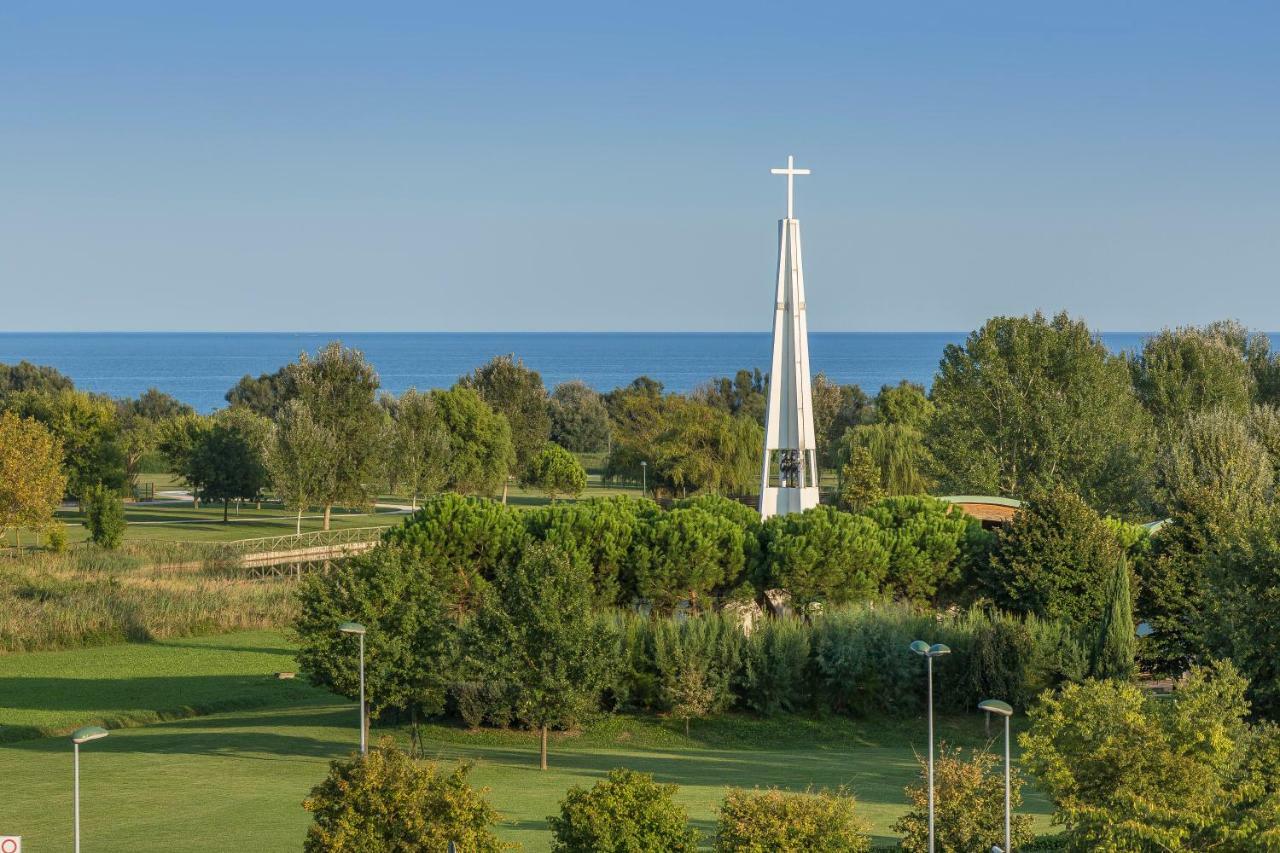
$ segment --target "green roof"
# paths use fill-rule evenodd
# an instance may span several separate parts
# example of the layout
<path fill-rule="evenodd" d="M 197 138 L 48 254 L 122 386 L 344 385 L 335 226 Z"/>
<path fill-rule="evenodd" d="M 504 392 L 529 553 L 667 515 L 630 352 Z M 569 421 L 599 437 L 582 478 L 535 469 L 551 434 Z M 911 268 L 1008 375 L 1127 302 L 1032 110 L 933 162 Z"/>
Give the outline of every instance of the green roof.
<path fill-rule="evenodd" d="M 1017 499 L 998 496 L 966 495 L 950 495 L 937 498 L 947 502 L 961 504 L 987 504 L 1018 508 L 1023 507 L 1023 502 Z"/>

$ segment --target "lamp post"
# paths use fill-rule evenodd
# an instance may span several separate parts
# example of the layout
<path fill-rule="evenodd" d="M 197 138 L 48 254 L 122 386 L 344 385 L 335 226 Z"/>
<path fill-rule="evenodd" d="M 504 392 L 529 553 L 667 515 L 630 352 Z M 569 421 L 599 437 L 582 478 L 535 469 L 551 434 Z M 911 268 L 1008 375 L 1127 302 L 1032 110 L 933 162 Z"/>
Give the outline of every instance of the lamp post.
<path fill-rule="evenodd" d="M 642 471 L 642 495 L 647 495 L 647 461 L 641 461 Z"/>
<path fill-rule="evenodd" d="M 1007 703 L 1000 700 L 989 699 L 979 703 L 978 707 L 985 712 L 998 714 L 1004 718 L 1005 734 L 1005 806 L 1004 829 L 1004 847 L 1002 853 L 1012 853 L 1011 844 L 1011 762 L 1010 739 L 1010 719 L 1013 713 L 1013 708 Z"/>
<path fill-rule="evenodd" d="M 344 622 L 339 627 L 340 633 L 357 635 L 359 639 L 359 680 L 360 702 L 360 747 L 362 755 L 367 755 L 367 745 L 365 699 L 364 645 L 364 639 L 366 631 L 365 627 L 359 623 L 353 622 Z"/>
<path fill-rule="evenodd" d="M 928 702 L 928 853 L 935 853 L 935 808 L 934 775 L 933 691 L 932 682 L 933 659 L 950 653 L 949 647 L 943 644 L 930 645 L 919 639 L 910 644 L 910 650 L 926 658 L 927 664 Z"/>
<path fill-rule="evenodd" d="M 79 748 L 81 744 L 106 737 L 109 733 L 106 729 L 96 726 L 87 726 L 77 730 L 72 734 L 73 752 L 73 811 L 74 833 L 74 853 L 80 853 L 80 820 L 79 775 Z"/>

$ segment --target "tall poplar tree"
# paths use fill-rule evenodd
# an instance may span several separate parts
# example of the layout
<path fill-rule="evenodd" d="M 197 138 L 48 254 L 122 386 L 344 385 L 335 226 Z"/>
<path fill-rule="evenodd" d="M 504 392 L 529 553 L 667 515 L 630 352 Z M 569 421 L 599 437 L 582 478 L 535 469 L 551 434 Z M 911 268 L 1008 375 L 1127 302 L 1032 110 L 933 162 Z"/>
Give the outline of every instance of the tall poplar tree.
<path fill-rule="evenodd" d="M 1128 681 L 1135 672 L 1136 635 L 1132 609 L 1129 570 L 1126 559 L 1122 555 L 1116 562 L 1114 571 L 1108 587 L 1108 600 L 1100 625 L 1092 662 L 1092 674 L 1098 678 Z"/>

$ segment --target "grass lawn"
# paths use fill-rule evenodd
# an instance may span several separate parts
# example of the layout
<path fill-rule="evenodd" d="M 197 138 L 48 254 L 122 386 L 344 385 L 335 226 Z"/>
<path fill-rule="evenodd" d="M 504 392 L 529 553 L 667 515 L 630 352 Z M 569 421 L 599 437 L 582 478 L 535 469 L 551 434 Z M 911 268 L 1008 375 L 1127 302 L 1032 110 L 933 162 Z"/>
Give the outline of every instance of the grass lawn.
<path fill-rule="evenodd" d="M 82 814 L 86 850 L 119 851 L 297 850 L 310 818 L 299 805 L 311 787 L 325 775 L 328 760 L 347 754 L 358 737 L 353 705 L 296 682 L 272 681 L 270 672 L 293 667 L 287 642 L 277 633 L 258 632 L 176 642 L 0 657 L 0 724 L 64 728 L 112 718 L 142 720 L 152 711 L 226 702 L 252 708 L 123 729 L 84 748 L 82 756 Z M 550 848 L 544 821 L 571 784 L 590 784 L 615 766 L 633 767 L 681 785 L 680 799 L 699 828 L 709 830 L 726 785 L 849 786 L 881 844 L 892 840 L 888 827 L 905 806 L 901 788 L 917 776 L 914 750 L 924 748 L 924 722 L 872 723 L 836 719 L 730 717 L 695 723 L 689 739 L 678 722 L 623 716 L 603 720 L 580 733 L 553 738 L 549 772 L 537 771 L 535 737 L 523 732 L 470 732 L 443 724 L 423 727 L 428 754 L 476 762 L 472 782 L 492 788 L 488 796 L 505 818 L 499 834 L 533 852 Z M 29 851 L 64 849 L 70 844 L 70 744 L 60 736 L 0 745 L 0 833 L 22 833 Z M 939 734 L 952 743 L 975 744 L 985 740 L 980 716 L 941 720 Z M 1026 803 L 1041 832 L 1048 828 L 1048 804 L 1033 794 Z"/>

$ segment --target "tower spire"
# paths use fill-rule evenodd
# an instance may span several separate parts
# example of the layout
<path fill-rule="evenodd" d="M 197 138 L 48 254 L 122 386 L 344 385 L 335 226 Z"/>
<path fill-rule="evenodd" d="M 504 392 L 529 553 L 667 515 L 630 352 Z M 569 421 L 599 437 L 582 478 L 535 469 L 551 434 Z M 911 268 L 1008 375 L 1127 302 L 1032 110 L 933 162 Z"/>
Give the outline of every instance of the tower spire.
<path fill-rule="evenodd" d="M 810 170 L 794 168 L 794 157 L 789 156 L 787 168 L 771 169 L 772 174 L 787 175 L 787 218 L 779 222 L 779 255 L 774 306 L 773 347 L 765 427 L 765 443 L 762 467 L 760 509 L 762 517 L 803 511 L 818 504 L 819 492 L 807 336 L 807 323 L 799 222 L 794 217 L 794 176 L 810 174 Z"/>

